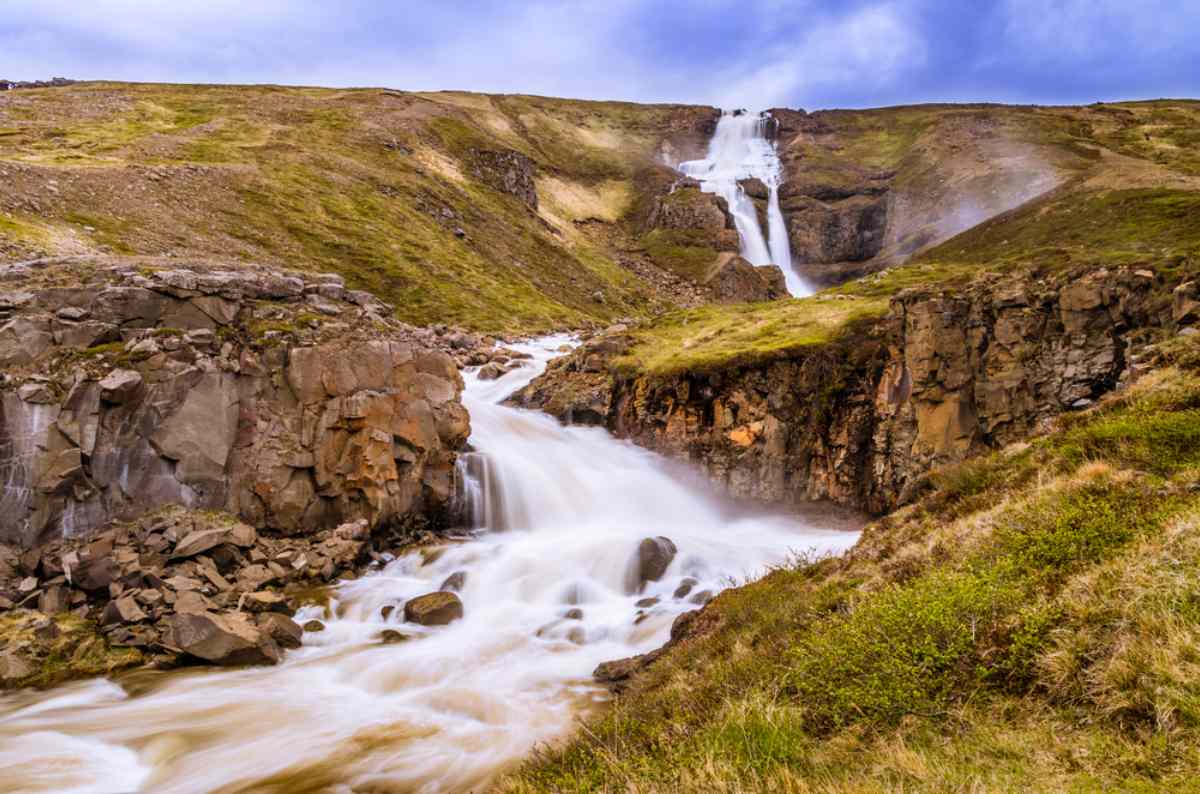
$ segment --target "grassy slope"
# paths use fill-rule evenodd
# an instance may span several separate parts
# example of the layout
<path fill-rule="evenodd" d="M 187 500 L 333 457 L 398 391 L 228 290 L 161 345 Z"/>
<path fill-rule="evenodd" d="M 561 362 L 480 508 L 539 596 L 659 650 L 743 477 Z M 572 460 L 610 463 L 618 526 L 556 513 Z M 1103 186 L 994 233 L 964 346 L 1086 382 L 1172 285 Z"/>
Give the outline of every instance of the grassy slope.
<path fill-rule="evenodd" d="M 623 368 L 658 374 L 766 359 L 803 346 L 823 343 L 846 331 L 848 323 L 884 313 L 890 296 L 911 287 L 938 288 L 964 283 L 984 272 L 1024 271 L 1040 275 L 1084 267 L 1139 265 L 1174 278 L 1200 269 L 1200 140 L 1185 129 L 1200 130 L 1200 103 L 1132 103 L 1118 107 L 1045 109 L 995 108 L 999 125 L 1012 125 L 1021 120 L 1027 143 L 1038 142 L 1046 156 L 1057 158 L 1064 170 L 1064 184 L 1049 193 L 990 219 L 918 255 L 906 263 L 805 299 L 755 306 L 715 306 L 672 313 L 637 331 L 639 342 L 620 363 Z M 838 112 L 855 121 L 841 120 L 851 156 L 868 157 L 860 148 L 874 142 L 883 148 L 873 165 L 894 164 L 906 157 L 906 142 L 916 141 L 936 116 L 934 109 L 894 109 L 899 127 L 889 133 L 880 128 L 882 111 Z M 1169 128 L 1171 145 L 1146 140 L 1142 125 L 1134 126 L 1125 113 L 1148 124 L 1164 115 L 1185 126 Z M 830 166 L 830 178 L 844 172 L 841 160 Z M 900 177 L 918 179 L 917 174 L 902 171 Z M 1122 128 L 1110 119 L 1114 116 L 1128 124 Z"/>
<path fill-rule="evenodd" d="M 64 89 L 13 92 L 0 99 L 0 161 L 26 166 L 10 180 L 10 203 L 0 202 L 0 249 L 11 256 L 95 251 L 259 260 L 343 273 L 355 287 L 366 288 L 397 305 L 400 317 L 416 322 L 451 322 L 489 329 L 532 330 L 583 324 L 644 313 L 657 305 L 653 293 L 574 227 L 575 220 L 619 218 L 631 201 L 631 176 L 662 138 L 706 109 L 447 93 L 418 95 L 372 90 L 105 84 L 85 84 Z M 539 169 L 540 213 L 473 178 L 473 149 L 511 148 L 531 157 Z"/>
<path fill-rule="evenodd" d="M 1068 418 L 1057 433 L 938 474 L 922 501 L 871 526 L 848 558 L 786 567 L 751 585 L 725 592 L 706 610 L 695 635 L 667 651 L 602 718 L 564 747 L 548 751 L 501 784 L 507 791 L 1008 791 L 1187 790 L 1200 772 L 1200 392 L 1200 346 L 1177 342 L 1162 354 L 1168 366 L 1094 410 Z"/>

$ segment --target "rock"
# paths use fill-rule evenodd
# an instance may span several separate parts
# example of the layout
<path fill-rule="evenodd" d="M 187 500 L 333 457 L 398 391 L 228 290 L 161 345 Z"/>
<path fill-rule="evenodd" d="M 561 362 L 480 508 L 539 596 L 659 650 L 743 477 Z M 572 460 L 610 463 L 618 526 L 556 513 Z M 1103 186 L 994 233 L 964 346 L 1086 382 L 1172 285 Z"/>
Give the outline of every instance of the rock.
<path fill-rule="evenodd" d="M 457 594 L 442 591 L 426 594 L 409 600 L 405 605 L 404 611 L 405 621 L 427 626 L 445 625 L 463 617 L 463 605 Z"/>
<path fill-rule="evenodd" d="M 143 377 L 138 371 L 125 369 L 115 369 L 99 382 L 101 399 L 106 402 L 120 405 L 131 401 L 137 397 L 143 387 Z"/>
<path fill-rule="evenodd" d="M 211 529 L 193 531 L 177 543 L 172 554 L 172 559 L 182 559 L 204 553 L 223 544 L 228 544 L 244 548 L 253 546 L 258 536 L 253 528 L 247 525 L 238 523 L 228 526 Z"/>
<path fill-rule="evenodd" d="M 758 302 L 787 297 L 786 282 L 780 290 L 783 277 L 782 271 L 775 267 L 756 267 L 740 256 L 727 256 L 724 262 L 717 267 L 704 283 L 711 288 L 716 301 L 724 303 Z"/>
<path fill-rule="evenodd" d="M 486 381 L 495 380 L 502 376 L 505 372 L 504 368 L 495 363 L 488 363 L 480 368 L 477 374 L 478 379 Z"/>
<path fill-rule="evenodd" d="M 325 630 L 325 625 L 322 621 L 315 620 L 310 620 L 303 624 L 303 631 L 317 633 Z"/>
<path fill-rule="evenodd" d="M 243 594 L 240 602 L 241 608 L 248 612 L 255 613 L 261 613 L 272 612 L 285 614 L 290 613 L 288 599 L 280 593 L 269 591 L 257 591 Z"/>
<path fill-rule="evenodd" d="M 677 548 L 669 538 L 660 536 L 655 538 L 646 538 L 641 541 L 633 558 L 626 579 L 626 590 L 630 593 L 640 592 L 647 582 L 660 580 L 677 553 Z"/>
<path fill-rule="evenodd" d="M 46 383 L 28 383 L 23 385 L 17 390 L 18 396 L 21 400 L 27 403 L 45 405 L 56 402 L 55 396 Z"/>
<path fill-rule="evenodd" d="M 393 644 L 410 640 L 409 636 L 393 629 L 384 629 L 380 635 L 380 640 L 382 644 Z"/>
<path fill-rule="evenodd" d="M 35 674 L 36 670 L 31 661 L 23 657 L 13 649 L 10 648 L 0 652 L 0 682 L 11 686 Z"/>
<path fill-rule="evenodd" d="M 117 574 L 117 567 L 115 561 L 107 555 L 101 556 L 90 556 L 82 560 L 71 569 L 71 581 L 78 587 L 86 591 L 94 592 L 107 590 Z"/>
<path fill-rule="evenodd" d="M 754 199 L 767 200 L 769 197 L 769 187 L 760 179 L 756 178 L 740 179 L 738 184 L 746 195 Z"/>
<path fill-rule="evenodd" d="M 249 617 L 236 613 L 207 613 L 176 614 L 170 622 L 173 645 L 191 656 L 219 665 L 241 665 L 276 664 L 281 658 L 281 652 L 275 640 L 251 621 Z"/>
<path fill-rule="evenodd" d="M 563 618 L 567 620 L 582 620 L 584 616 L 582 609 L 578 608 L 573 608 L 568 610 L 563 614 Z"/>
<path fill-rule="evenodd" d="M 485 184 L 495 189 L 515 196 L 532 209 L 537 209 L 538 203 L 535 180 L 536 167 L 533 161 L 525 155 L 512 150 L 475 150 L 472 154 L 472 173 Z"/>
<path fill-rule="evenodd" d="M 395 605 L 389 604 L 381 607 L 380 613 L 383 620 L 387 621 L 394 612 L 396 608 Z"/>
<path fill-rule="evenodd" d="M 289 649 L 300 647 L 302 642 L 303 629 L 287 615 L 272 612 L 259 615 L 257 620 L 258 626 L 272 638 L 280 648 Z"/>
<path fill-rule="evenodd" d="M 104 612 L 102 622 L 106 625 L 136 623 L 147 619 L 147 615 L 137 603 L 134 597 L 126 595 L 109 602 Z"/>
<path fill-rule="evenodd" d="M 704 605 L 708 603 L 713 599 L 714 595 L 711 590 L 703 590 L 693 595 L 689 600 L 690 603 L 701 605 Z"/>
<path fill-rule="evenodd" d="M 465 584 L 467 573 L 464 571 L 458 571 L 453 573 L 443 581 L 438 590 L 447 591 L 461 592 Z"/>
<path fill-rule="evenodd" d="M 673 598 L 678 599 L 683 599 L 689 594 L 698 582 L 696 579 L 689 577 L 683 580 L 673 593 Z"/>
<path fill-rule="evenodd" d="M 650 597 L 641 599 L 635 603 L 635 607 L 641 609 L 652 607 L 658 604 L 661 600 L 657 597 Z"/>
<path fill-rule="evenodd" d="M 593 671 L 593 676 L 596 681 L 606 685 L 615 692 L 620 692 L 626 688 L 631 678 L 659 657 L 662 653 L 661 649 L 646 654 L 602 663 Z"/>

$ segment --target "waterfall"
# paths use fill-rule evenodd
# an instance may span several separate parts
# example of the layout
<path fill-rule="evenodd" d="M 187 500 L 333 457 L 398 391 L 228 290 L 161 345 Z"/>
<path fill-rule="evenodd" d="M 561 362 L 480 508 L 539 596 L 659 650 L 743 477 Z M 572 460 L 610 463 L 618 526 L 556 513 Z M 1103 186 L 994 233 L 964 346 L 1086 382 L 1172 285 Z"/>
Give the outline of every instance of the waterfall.
<path fill-rule="evenodd" d="M 429 793 L 483 790 L 494 776 L 526 756 L 535 745 L 562 737 L 607 695 L 590 678 L 598 663 L 649 651 L 666 641 L 673 619 L 734 582 L 757 576 L 799 551 L 838 553 L 856 541 L 857 533 L 822 529 L 792 514 L 760 512 L 721 501 L 656 455 L 594 428 L 563 426 L 545 414 L 504 407 L 501 400 L 538 374 L 567 338 L 555 337 L 515 346 L 533 358 L 493 382 L 467 374 L 464 400 L 472 416 L 471 452 L 463 456 L 459 504 L 478 529 L 470 538 L 403 555 L 363 577 L 338 584 L 327 606 L 305 606 L 295 620 L 321 619 L 327 625 L 275 667 L 133 675 L 127 685 L 99 678 L 46 692 L 0 695 L 0 790 L 96 792 L 154 791 L 160 794 L 246 790 L 399 790 Z M 460 572 L 465 617 L 447 626 L 426 628 L 403 622 L 403 601 L 436 589 Z M 628 576 L 643 538 L 668 536 L 679 549 L 660 578 L 631 594 Z M 383 646 L 379 635 L 385 628 L 411 635 L 408 641 Z"/>
<path fill-rule="evenodd" d="M 812 290 L 793 268 L 787 229 L 780 205 L 778 191 L 783 179 L 783 170 L 775 146 L 768 134 L 769 125 L 775 123 L 768 112 L 755 113 L 739 111 L 723 111 L 704 159 L 684 162 L 677 167 L 680 172 L 699 181 L 703 191 L 721 196 L 726 201 L 739 235 L 742 256 L 755 266 L 775 264 L 783 271 L 789 292 L 796 297 L 811 294 Z M 739 181 L 757 177 L 767 188 L 767 236 L 763 233 L 754 201 L 746 194 Z"/>

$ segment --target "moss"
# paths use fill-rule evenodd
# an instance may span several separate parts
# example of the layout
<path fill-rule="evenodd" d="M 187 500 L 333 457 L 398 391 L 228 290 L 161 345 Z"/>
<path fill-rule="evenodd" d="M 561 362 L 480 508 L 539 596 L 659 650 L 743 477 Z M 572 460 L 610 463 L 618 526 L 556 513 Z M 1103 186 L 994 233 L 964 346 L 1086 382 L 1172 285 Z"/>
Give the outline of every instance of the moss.
<path fill-rule="evenodd" d="M 70 614 L 61 614 L 48 618 L 40 613 L 28 610 L 17 610 L 0 617 L 0 635 L 11 650 L 31 668 L 29 674 L 9 683 L 15 687 L 49 687 L 67 680 L 108 674 L 141 664 L 144 656 L 136 649 L 109 645 L 91 622 Z"/>
<path fill-rule="evenodd" d="M 641 237 L 641 244 L 652 261 L 661 268 L 675 273 L 698 283 L 705 283 L 710 278 L 712 270 L 718 259 L 718 251 L 711 245 L 707 234 L 693 230 L 676 230 L 656 229 Z"/>

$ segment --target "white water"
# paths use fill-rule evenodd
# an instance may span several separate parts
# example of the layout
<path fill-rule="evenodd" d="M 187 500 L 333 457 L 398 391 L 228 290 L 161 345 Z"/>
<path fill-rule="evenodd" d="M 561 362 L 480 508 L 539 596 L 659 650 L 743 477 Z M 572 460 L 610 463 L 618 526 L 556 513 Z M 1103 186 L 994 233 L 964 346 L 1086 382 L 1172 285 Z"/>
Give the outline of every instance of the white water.
<path fill-rule="evenodd" d="M 533 377 L 565 338 L 519 346 L 536 357 L 529 365 L 489 384 L 468 376 L 466 402 L 472 417 L 472 445 L 492 463 L 493 481 L 502 493 L 476 493 L 476 506 L 487 503 L 493 523 L 511 528 L 450 546 L 431 563 L 419 551 L 391 562 L 383 570 L 340 585 L 329 610 L 307 606 L 296 619 L 323 618 L 328 629 L 312 634 L 277 667 L 132 676 L 120 684 L 99 679 L 44 692 L 0 697 L 0 792 L 70 792 L 357 791 L 460 792 L 481 786 L 543 742 L 568 734 L 577 717 L 605 697 L 590 677 L 597 663 L 647 651 L 664 643 L 675 615 L 697 606 L 671 596 L 685 575 L 700 580 L 693 592 L 721 589 L 801 551 L 840 552 L 855 542 L 858 533 L 823 531 L 792 517 L 739 515 L 671 475 L 663 459 L 592 428 L 564 427 L 545 415 L 502 407 L 497 402 Z M 380 608 L 438 588 L 447 575 L 465 570 L 464 620 L 428 630 L 381 617 Z M 624 587 L 630 560 L 641 538 L 668 535 L 680 550 L 663 579 L 632 595 Z M 377 637 L 387 626 L 418 636 L 401 644 L 381 645 Z M 636 600 L 656 595 L 664 601 L 636 626 Z M 584 611 L 582 621 L 561 619 L 572 606 Z"/>
<path fill-rule="evenodd" d="M 795 296 L 810 295 L 812 290 L 793 268 L 786 225 L 780 208 L 778 191 L 783 179 L 783 170 L 773 142 L 767 138 L 767 126 L 772 121 L 768 113 L 732 112 L 724 111 L 717 125 L 705 159 L 680 163 L 679 172 L 700 181 L 703 192 L 715 193 L 725 199 L 739 234 L 742 256 L 755 266 L 775 264 L 783 271 L 789 292 Z M 759 178 L 768 187 L 768 227 L 766 236 L 761 227 L 754 203 L 737 182 L 750 178 Z"/>

